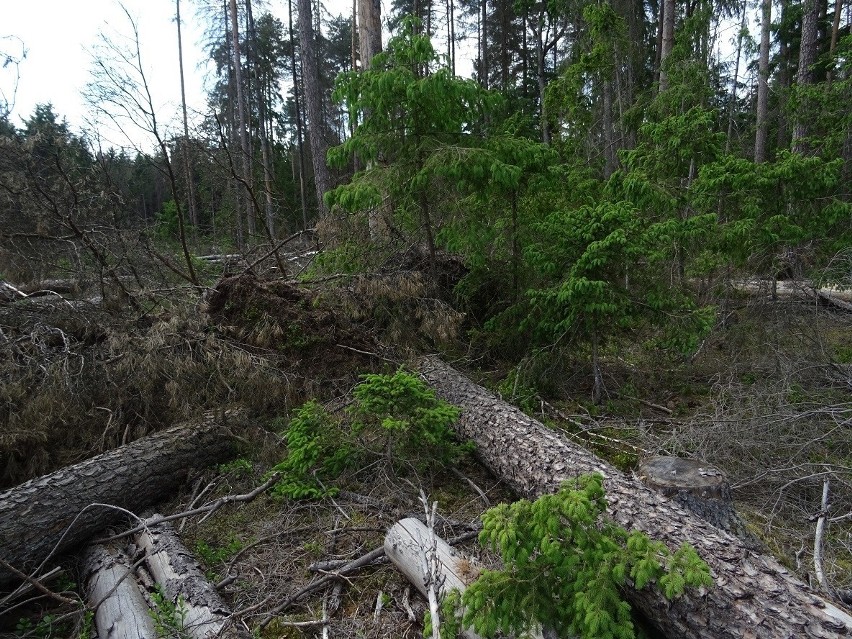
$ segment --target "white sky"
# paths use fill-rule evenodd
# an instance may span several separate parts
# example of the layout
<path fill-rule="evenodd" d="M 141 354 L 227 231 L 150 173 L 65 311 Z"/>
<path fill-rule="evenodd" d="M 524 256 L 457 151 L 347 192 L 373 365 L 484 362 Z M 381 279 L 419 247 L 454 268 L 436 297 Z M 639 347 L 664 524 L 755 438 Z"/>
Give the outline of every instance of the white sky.
<path fill-rule="evenodd" d="M 17 127 L 31 115 L 37 104 L 51 103 L 58 115 L 66 118 L 73 130 L 78 132 L 84 127 L 89 109 L 82 95 L 86 85 L 91 80 L 92 52 L 98 42 L 98 34 L 128 34 L 129 26 L 117 0 L 0 0 L 0 53 L 19 55 L 22 43 L 28 54 L 18 68 L 19 78 L 11 119 Z M 176 126 L 180 110 L 180 92 L 174 0 L 124 0 L 123 4 L 136 21 L 142 46 L 142 58 L 159 118 L 168 126 Z M 190 112 L 203 112 L 205 105 L 204 77 L 206 72 L 206 56 L 200 45 L 203 30 L 196 20 L 196 3 L 192 0 L 181 0 L 181 16 L 187 101 Z M 0 71 L 0 96 L 11 100 L 15 82 L 15 68 L 10 65 Z M 287 0 L 270 0 L 268 9 L 286 23 Z M 352 0 L 333 0 L 324 3 L 334 15 L 350 10 Z M 123 142 L 112 135 L 108 134 L 111 143 L 119 147 Z"/>
<path fill-rule="evenodd" d="M 128 33 L 128 23 L 116 0 L 29 0 L 23 1 L 1 0 L 3 19 L 0 36 L 14 36 L 20 39 L 27 51 L 26 59 L 19 66 L 20 76 L 12 114 L 13 123 L 18 124 L 30 115 L 37 104 L 52 103 L 57 114 L 67 118 L 73 130 L 81 127 L 88 109 L 82 96 L 83 90 L 90 79 L 91 53 L 98 41 L 98 33 Z M 179 81 L 174 0 L 125 0 L 125 6 L 137 22 L 143 48 L 142 55 L 155 103 L 170 116 L 179 109 Z M 203 61 L 203 54 L 199 46 L 200 30 L 195 25 L 193 6 L 185 0 L 181 3 L 188 102 L 196 109 L 202 109 L 204 105 L 202 73 L 197 68 Z M 0 84 L 8 99 L 13 88 L 12 71 L 8 66 L 0 76 Z M 20 52 L 20 43 L 7 39 L 2 42 L 6 52 L 16 44 Z"/>

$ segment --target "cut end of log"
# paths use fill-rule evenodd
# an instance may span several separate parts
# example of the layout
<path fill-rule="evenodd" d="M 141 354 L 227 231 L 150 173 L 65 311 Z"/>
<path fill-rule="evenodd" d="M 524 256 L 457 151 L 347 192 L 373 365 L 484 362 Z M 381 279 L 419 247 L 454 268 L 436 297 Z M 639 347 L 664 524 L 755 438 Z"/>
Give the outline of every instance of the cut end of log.
<path fill-rule="evenodd" d="M 638 476 L 644 484 L 670 498 L 714 526 L 737 537 L 751 550 L 763 551 L 763 543 L 748 530 L 747 525 L 735 510 L 730 487 L 725 474 L 717 468 L 697 460 L 666 456 L 655 456 L 644 461 L 639 465 Z"/>
<path fill-rule="evenodd" d="M 730 488 L 724 473 L 713 467 L 696 460 L 665 456 L 656 456 L 643 461 L 639 467 L 639 475 L 643 482 L 648 486 L 668 496 L 672 496 L 683 491 L 688 491 L 696 497 L 704 499 L 715 499 L 731 502 Z"/>

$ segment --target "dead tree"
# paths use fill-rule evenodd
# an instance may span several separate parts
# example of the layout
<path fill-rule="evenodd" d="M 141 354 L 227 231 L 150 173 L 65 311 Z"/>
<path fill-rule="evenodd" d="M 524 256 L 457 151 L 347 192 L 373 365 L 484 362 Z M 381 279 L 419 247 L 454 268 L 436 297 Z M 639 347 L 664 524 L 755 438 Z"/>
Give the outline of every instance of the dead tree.
<path fill-rule="evenodd" d="M 711 568 L 715 587 L 688 592 L 675 601 L 667 601 L 656 587 L 625 592 L 630 602 L 668 637 L 704 639 L 734 638 L 775 639 L 782 637 L 817 638 L 852 636 L 852 616 L 818 595 L 774 559 L 751 550 L 732 535 L 691 514 L 670 499 L 626 475 L 553 430 L 500 399 L 437 358 L 423 358 L 419 363 L 420 372 L 441 398 L 463 409 L 457 428 L 461 437 L 475 442 L 480 460 L 520 495 L 529 499 L 557 490 L 563 482 L 581 474 L 598 472 L 604 475 L 609 517 L 628 530 L 640 530 L 674 548 L 689 541 Z"/>
<path fill-rule="evenodd" d="M 180 606 L 184 614 L 184 630 L 191 639 L 209 639 L 215 637 L 237 637 L 237 633 L 229 622 L 231 611 L 221 598 L 215 588 L 206 578 L 202 569 L 190 551 L 185 547 L 171 525 L 167 523 L 160 523 L 146 529 L 137 536 L 136 541 L 139 548 L 145 551 L 145 566 L 166 597 L 173 603 Z M 160 517 L 156 515 L 147 521 L 154 521 Z"/>
<path fill-rule="evenodd" d="M 89 606 L 95 609 L 95 623 L 99 637 L 114 639 L 137 639 L 157 636 L 150 611 L 139 585 L 133 576 L 133 568 L 130 560 L 124 552 L 102 545 L 96 544 L 88 547 L 83 556 L 83 580 Z"/>
<path fill-rule="evenodd" d="M 223 425 L 211 419 L 200 425 L 180 426 L 146 437 L 78 464 L 32 480 L 0 494 L 0 556 L 17 569 L 28 574 L 54 557 L 77 548 L 106 527 L 126 517 L 127 511 L 139 511 L 161 501 L 183 483 L 189 470 L 225 461 L 232 454 L 234 439 Z M 21 580 L 9 571 L 0 567 L 0 588 Z"/>

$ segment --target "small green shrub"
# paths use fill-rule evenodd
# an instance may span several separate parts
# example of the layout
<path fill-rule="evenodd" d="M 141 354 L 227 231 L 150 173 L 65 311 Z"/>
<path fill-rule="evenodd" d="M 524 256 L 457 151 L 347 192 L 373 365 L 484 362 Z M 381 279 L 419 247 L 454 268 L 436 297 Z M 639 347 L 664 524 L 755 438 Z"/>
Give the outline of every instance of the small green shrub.
<path fill-rule="evenodd" d="M 419 377 L 401 368 L 391 375 L 373 374 L 363 376 L 364 381 L 354 389 L 356 403 L 352 410 L 355 420 L 353 427 L 355 433 L 380 428 L 386 437 L 386 455 L 391 456 L 396 455 L 405 461 L 426 464 L 452 465 L 472 449 L 472 443 L 458 443 L 451 426 L 459 417 L 459 409 L 437 398 L 434 393 Z"/>
<path fill-rule="evenodd" d="M 205 540 L 199 540 L 195 545 L 194 550 L 196 555 L 207 565 L 212 566 L 228 560 L 241 550 L 244 546 L 243 542 L 233 537 L 225 546 L 220 547 L 210 546 Z"/>
<path fill-rule="evenodd" d="M 505 566 L 503 570 L 485 572 L 460 596 L 458 592 L 445 598 L 442 637 L 455 637 L 461 626 L 472 628 L 483 637 L 491 637 L 498 631 L 519 636 L 539 625 L 555 630 L 560 636 L 573 635 L 588 639 L 632 639 L 635 635 L 628 603 L 621 598 L 622 588 L 628 585 L 640 590 L 655 581 L 667 599 L 674 599 L 687 588 L 713 584 L 708 567 L 687 543 L 673 553 L 662 543 L 651 539 L 641 532 L 629 532 L 602 517 L 607 506 L 601 474 L 594 473 L 565 484 L 558 493 L 541 497 L 533 502 L 525 500 L 492 508 L 484 514 L 480 542 L 499 553 Z"/>
<path fill-rule="evenodd" d="M 343 431 L 338 422 L 317 402 L 311 400 L 298 409 L 289 424 L 284 435 L 287 442 L 288 456 L 271 470 L 282 474 L 282 478 L 271 491 L 275 495 L 292 499 L 319 498 L 327 495 L 330 491 L 322 486 L 322 478 L 335 477 L 343 471 L 353 453 L 350 443 L 342 439 Z"/>
<path fill-rule="evenodd" d="M 250 460 L 243 458 L 238 458 L 218 466 L 218 471 L 223 474 L 232 474 L 237 478 L 243 478 L 249 476 L 252 472 L 254 467 L 252 462 Z"/>
<path fill-rule="evenodd" d="M 391 375 L 367 374 L 354 391 L 355 403 L 348 413 L 350 424 L 331 415 L 317 402 L 308 402 L 298 409 L 286 428 L 284 435 L 287 442 L 288 456 L 271 470 L 283 475 L 272 491 L 275 495 L 295 499 L 320 498 L 334 491 L 326 482 L 336 478 L 347 468 L 353 467 L 366 458 L 385 456 L 397 465 L 413 464 L 418 466 L 454 464 L 471 449 L 472 445 L 458 443 L 451 428 L 459 413 L 458 409 L 441 400 L 416 376 L 401 369 Z"/>
<path fill-rule="evenodd" d="M 186 627 L 187 607 L 183 598 L 179 597 L 177 602 L 172 602 L 159 585 L 151 595 L 154 607 L 149 612 L 154 624 L 158 637 L 164 639 L 190 639 L 190 635 Z"/>

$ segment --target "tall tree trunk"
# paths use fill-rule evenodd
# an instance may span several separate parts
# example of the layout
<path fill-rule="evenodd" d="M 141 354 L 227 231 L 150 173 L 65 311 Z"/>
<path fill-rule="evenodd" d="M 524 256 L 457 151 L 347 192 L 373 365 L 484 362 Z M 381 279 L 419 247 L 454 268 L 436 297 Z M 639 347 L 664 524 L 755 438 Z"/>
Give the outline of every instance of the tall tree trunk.
<path fill-rule="evenodd" d="M 0 494 L 0 557 L 27 574 L 50 558 L 71 551 L 111 524 L 126 518 L 126 511 L 139 511 L 165 499 L 185 480 L 189 470 L 224 461 L 232 454 L 233 440 L 225 426 L 211 418 L 200 425 L 178 427 L 151 435 L 78 464 L 30 481 Z M 16 581 L 17 577 L 0 567 L 0 586 Z"/>
<path fill-rule="evenodd" d="M 786 147 L 789 141 L 789 130 L 787 114 L 787 107 L 788 95 L 792 85 L 791 68 L 792 64 L 791 60 L 792 56 L 790 42 L 782 30 L 778 36 L 779 48 L 777 71 L 779 94 L 777 131 L 777 148 L 781 149 Z M 780 24 L 786 24 L 789 18 L 790 11 L 789 0 L 780 0 Z"/>
<path fill-rule="evenodd" d="M 771 26 L 771 16 L 772 0 L 762 0 L 761 35 L 759 59 L 757 107 L 757 127 L 755 143 L 755 151 L 754 160 L 756 164 L 766 161 L 768 134 L 769 57 Z"/>
<path fill-rule="evenodd" d="M 229 0 L 223 0 L 223 31 L 226 35 L 225 41 L 228 69 L 228 91 L 227 102 L 228 106 L 225 123 L 228 142 L 233 150 L 239 147 L 239 140 L 236 105 L 236 84 L 233 60 L 232 41 L 229 35 L 231 30 L 230 23 L 230 17 Z M 229 179 L 229 186 L 233 199 L 234 237 L 236 248 L 242 249 L 245 243 L 242 214 L 243 206 L 243 190 L 235 175 L 231 175 Z"/>
<path fill-rule="evenodd" d="M 833 79 L 835 63 L 833 59 L 838 41 L 841 17 L 843 6 L 843 0 L 835 0 L 834 12 L 831 35 L 830 38 L 829 57 L 832 58 L 827 75 L 827 85 L 830 86 Z"/>
<path fill-rule="evenodd" d="M 817 62 L 818 48 L 818 32 L 820 4 L 819 0 L 805 0 L 803 7 L 803 12 L 797 80 L 797 91 L 801 91 L 812 84 L 814 75 L 812 66 Z M 808 134 L 808 128 L 805 114 L 799 114 L 794 127 L 792 143 L 792 150 L 797 153 L 805 153 L 805 144 L 804 139 Z"/>
<path fill-rule="evenodd" d="M 192 226 L 197 229 L 199 221 L 195 193 L 189 154 L 190 150 L 190 141 L 189 136 L 185 86 L 180 8 L 180 0 L 176 0 L 176 17 L 181 95 L 181 103 L 184 138 L 183 161 L 187 192 L 189 221 Z"/>
<path fill-rule="evenodd" d="M 562 483 L 584 473 L 598 472 L 604 474 L 609 517 L 624 528 L 642 531 L 673 549 L 689 541 L 711 568 L 716 584 L 708 589 L 688 591 L 674 601 L 665 600 L 658 587 L 638 591 L 627 586 L 624 591 L 630 602 L 667 636 L 682 639 L 718 639 L 724 637 L 752 637 L 756 639 L 838 637 L 852 634 L 852 617 L 820 597 L 775 560 L 747 549 L 738 539 L 690 513 L 671 500 L 621 472 L 468 379 L 435 357 L 420 360 L 419 371 L 441 398 L 463 409 L 456 428 L 463 439 L 475 442 L 478 457 L 493 473 L 521 496 L 529 499 L 558 490 Z"/>
<path fill-rule="evenodd" d="M 374 56 L 382 50 L 381 27 L 381 0 L 358 0 L 358 20 L 359 50 L 362 70 L 368 69 Z"/>
<path fill-rule="evenodd" d="M 231 49 L 233 62 L 238 133 L 240 145 L 239 161 L 237 170 L 240 171 L 240 179 L 243 183 L 238 188 L 242 193 L 245 206 L 247 224 L 246 229 L 250 239 L 254 234 L 255 228 L 254 212 L 248 192 L 248 185 L 252 182 L 248 170 L 250 154 L 246 127 L 247 123 L 245 109 L 244 86 L 242 76 L 242 66 L 240 49 L 239 24 L 236 0 L 230 0 Z M 235 215 L 242 216 L 243 212 L 238 210 Z"/>
<path fill-rule="evenodd" d="M 316 49 L 315 44 L 311 0 L 298 0 L 299 23 L 299 34 L 306 108 L 308 117 L 309 131 L 308 137 L 310 144 L 319 211 L 320 217 L 328 213 L 322 196 L 331 189 L 331 180 L 326 161 L 328 146 L 325 136 L 325 128 L 322 116 L 323 109 Z"/>
<path fill-rule="evenodd" d="M 455 77 L 456 71 L 455 35 L 454 0 L 446 0 L 447 13 L 448 57 L 451 74 Z"/>
<path fill-rule="evenodd" d="M 660 71 L 662 52 L 662 42 L 665 17 L 665 4 L 664 0 L 658 0 L 658 6 L 656 32 L 655 45 L 654 68 L 654 82 L 659 84 L 660 76 Z"/>
<path fill-rule="evenodd" d="M 274 219 L 272 156 L 270 147 L 269 132 L 267 112 L 269 103 L 266 98 L 271 92 L 267 90 L 268 79 L 265 83 L 264 79 L 258 71 L 254 87 L 258 113 L 258 131 L 261 148 L 261 158 L 264 180 L 264 207 L 266 235 L 270 241 L 274 241 L 275 236 Z M 249 40 L 251 44 L 251 49 L 256 53 L 258 45 L 257 32 L 253 15 L 249 9 L 248 13 L 249 27 Z M 255 60 L 255 68 L 257 68 L 257 61 Z"/>
<path fill-rule="evenodd" d="M 540 121 L 542 142 L 545 144 L 550 144 L 551 138 L 547 112 L 545 103 L 546 91 L 545 66 L 547 52 L 545 48 L 544 36 L 544 26 L 545 16 L 542 10 L 538 17 L 536 28 L 536 41 L 535 45 L 536 61 L 536 71 L 538 92 L 538 96 L 540 104 Z"/>
<path fill-rule="evenodd" d="M 668 88 L 669 82 L 668 74 L 665 68 L 667 59 L 673 50 L 674 38 L 675 16 L 675 0 L 661 0 L 663 15 L 661 37 L 659 73 L 659 91 L 662 93 Z"/>
<path fill-rule="evenodd" d="M 747 25 L 747 9 L 745 1 L 739 9 L 741 13 L 741 23 L 737 38 L 737 47 L 734 72 L 731 85 L 728 109 L 728 122 L 725 151 L 726 155 L 730 152 L 731 144 L 731 140 L 733 135 L 736 103 L 739 75 L 738 75 L 742 51 L 743 40 Z"/>
<path fill-rule="evenodd" d="M 302 114 L 300 95 L 300 85 L 296 62 L 295 35 L 293 24 L 293 0 L 288 0 L 289 34 L 292 49 L 291 66 L 291 71 L 293 79 L 294 103 L 296 115 L 297 145 L 299 168 L 299 180 L 303 230 L 308 230 L 308 216 L 305 181 L 306 170 L 304 152 L 304 140 Z"/>
<path fill-rule="evenodd" d="M 487 16 L 487 0 L 481 0 L 480 33 L 480 82 L 485 89 L 489 88 L 488 41 Z"/>

